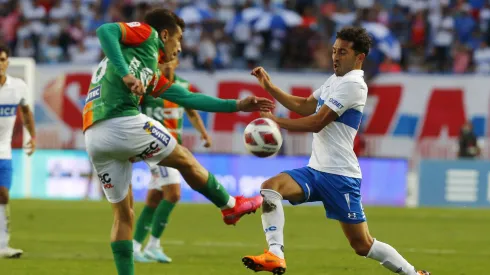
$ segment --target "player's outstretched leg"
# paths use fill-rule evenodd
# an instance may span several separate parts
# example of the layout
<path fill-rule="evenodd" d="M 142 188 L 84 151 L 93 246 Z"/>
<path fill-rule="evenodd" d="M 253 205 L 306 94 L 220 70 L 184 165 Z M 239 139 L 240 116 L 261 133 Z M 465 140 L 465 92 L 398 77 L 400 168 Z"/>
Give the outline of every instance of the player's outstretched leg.
<path fill-rule="evenodd" d="M 182 175 L 190 187 L 202 194 L 214 204 L 222 210 L 223 219 L 226 224 L 236 224 L 243 215 L 253 213 L 261 206 L 262 200 L 262 196 L 259 195 L 251 198 L 245 198 L 241 196 L 234 197 L 230 196 L 226 190 L 217 180 L 212 173 L 208 172 L 194 157 L 184 146 L 177 145 L 171 154 L 159 163 L 158 165 L 176 168 Z"/>
<path fill-rule="evenodd" d="M 155 189 L 150 189 L 148 192 L 145 205 L 143 209 L 136 222 L 136 226 L 133 239 L 133 256 L 135 262 L 144 262 L 142 263 L 151 262 L 155 262 L 155 261 L 144 256 L 143 252 L 141 250 L 143 242 L 146 238 L 151 226 L 155 211 L 159 204 L 162 199 L 162 191 Z"/>
<path fill-rule="evenodd" d="M 161 187 L 163 194 L 163 199 L 159 201 L 157 208 L 153 217 L 150 238 L 148 243 L 144 250 L 144 253 L 146 257 L 157 261 L 163 263 L 169 263 L 173 260 L 165 254 L 162 247 L 161 248 L 160 239 L 168 223 L 169 217 L 172 211 L 177 203 L 180 199 L 180 184 L 169 184 Z M 179 179 L 181 174 L 178 174 Z"/>
<path fill-rule="evenodd" d="M 426 271 L 417 271 L 414 266 L 409 263 L 392 247 L 389 245 L 372 238 L 369 232 L 366 221 L 358 224 L 352 224 L 340 222 L 344 233 L 348 239 L 351 246 L 358 255 L 370 258 L 379 262 L 387 269 L 395 273 L 405 275 L 430 275 L 430 273 Z"/>
<path fill-rule="evenodd" d="M 300 202 L 304 201 L 304 193 L 301 187 L 287 174 L 280 174 L 263 183 L 261 187 L 261 195 L 263 196 L 262 211 L 262 223 L 269 249 L 265 249 L 265 253 L 258 256 L 245 256 L 242 261 L 246 267 L 255 271 L 268 271 L 277 274 L 282 274 L 286 272 L 286 265 L 284 251 L 284 239 L 283 232 L 285 223 L 285 219 L 282 200 L 285 199 L 295 202 Z"/>

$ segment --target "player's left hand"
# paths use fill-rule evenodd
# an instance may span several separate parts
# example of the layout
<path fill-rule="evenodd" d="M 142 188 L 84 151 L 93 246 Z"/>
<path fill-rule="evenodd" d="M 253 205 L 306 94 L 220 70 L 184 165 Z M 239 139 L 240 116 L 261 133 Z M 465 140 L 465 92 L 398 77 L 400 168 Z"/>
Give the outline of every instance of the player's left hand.
<path fill-rule="evenodd" d="M 260 111 L 265 112 L 272 110 L 275 106 L 273 102 L 270 100 L 266 98 L 251 96 L 250 96 L 238 101 L 237 105 L 239 111 L 248 112 Z"/>
<path fill-rule="evenodd" d="M 260 116 L 264 118 L 267 118 L 272 120 L 275 121 L 275 116 L 269 111 L 265 112 L 260 112 Z"/>
<path fill-rule="evenodd" d="M 30 156 L 34 153 L 36 148 L 36 144 L 35 139 L 31 139 L 27 144 L 28 145 L 24 148 L 27 150 L 27 155 Z"/>
<path fill-rule="evenodd" d="M 201 136 L 201 140 L 205 143 L 202 145 L 206 148 L 207 148 L 211 147 L 212 143 L 211 138 L 206 134 L 205 134 Z"/>

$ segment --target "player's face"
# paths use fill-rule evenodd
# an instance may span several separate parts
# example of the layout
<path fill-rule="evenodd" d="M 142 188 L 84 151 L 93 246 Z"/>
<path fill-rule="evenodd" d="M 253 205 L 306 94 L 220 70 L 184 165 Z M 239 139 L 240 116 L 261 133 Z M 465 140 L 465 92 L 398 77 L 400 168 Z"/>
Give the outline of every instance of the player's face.
<path fill-rule="evenodd" d="M 0 55 L 0 76 L 4 76 L 6 73 L 7 68 L 9 64 L 8 57 L 6 53 L 7 52 L 1 52 Z"/>
<path fill-rule="evenodd" d="M 356 62 L 357 56 L 355 52 L 352 48 L 352 42 L 347 41 L 339 39 L 336 39 L 335 43 L 334 43 L 332 51 L 333 67 L 334 71 L 337 76 L 342 76 L 354 69 Z"/>
<path fill-rule="evenodd" d="M 168 37 L 163 36 L 164 47 L 165 55 L 164 61 L 167 62 L 174 60 L 178 55 L 181 51 L 182 29 L 178 26 L 176 31 L 172 34 L 169 34 Z"/>

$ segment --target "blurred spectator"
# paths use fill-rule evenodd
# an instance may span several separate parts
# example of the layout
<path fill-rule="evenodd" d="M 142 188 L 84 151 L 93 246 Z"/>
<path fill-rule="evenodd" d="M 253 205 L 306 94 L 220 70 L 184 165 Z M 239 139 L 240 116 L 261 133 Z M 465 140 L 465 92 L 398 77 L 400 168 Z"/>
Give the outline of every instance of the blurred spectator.
<path fill-rule="evenodd" d="M 261 36 L 257 34 L 255 34 L 250 41 L 246 44 L 243 55 L 244 56 L 247 63 L 247 69 L 251 69 L 257 66 L 260 59 L 261 59 L 262 55 L 262 50 L 263 40 Z"/>
<path fill-rule="evenodd" d="M 401 71 L 401 67 L 398 63 L 394 62 L 393 61 L 391 58 L 387 57 L 380 65 L 379 71 L 382 73 L 400 73 Z"/>
<path fill-rule="evenodd" d="M 49 18 L 56 21 L 59 20 L 66 19 L 71 15 L 72 11 L 72 7 L 70 2 L 59 0 L 55 0 L 53 5 L 49 11 Z"/>
<path fill-rule="evenodd" d="M 85 45 L 84 41 L 80 41 L 75 45 L 71 46 L 69 50 L 69 58 L 72 63 L 81 64 L 83 63 L 88 64 L 92 64 L 97 63 L 100 59 L 100 51 L 97 49 L 89 48 Z"/>
<path fill-rule="evenodd" d="M 474 29 L 477 25 L 470 12 L 471 7 L 467 3 L 463 5 L 459 11 L 456 11 L 456 15 L 454 21 L 455 28 L 457 36 L 456 35 L 457 39 L 463 43 L 467 43 L 469 40 Z"/>
<path fill-rule="evenodd" d="M 19 43 L 17 43 L 17 46 L 15 50 L 17 56 L 22 57 L 35 57 L 35 49 L 33 44 L 31 40 L 29 39 L 24 39 Z"/>
<path fill-rule="evenodd" d="M 212 38 L 211 34 L 207 32 L 203 32 L 199 43 L 198 58 L 198 63 L 201 68 L 209 71 L 213 71 L 215 69 L 214 62 L 214 61 L 217 56 L 217 51 L 216 46 Z"/>
<path fill-rule="evenodd" d="M 452 55 L 454 61 L 453 62 L 453 73 L 459 74 L 466 73 L 468 70 L 470 64 L 471 58 L 470 50 L 467 46 L 460 44 L 458 44 L 455 48 L 455 49 Z"/>
<path fill-rule="evenodd" d="M 435 33 L 433 42 L 434 48 L 434 58 L 436 65 L 437 71 L 446 71 L 448 67 L 449 63 L 448 62 L 450 54 L 450 48 L 454 40 L 454 27 L 455 23 L 453 18 L 450 13 L 450 9 L 447 7 L 443 7 L 441 16 L 434 15 L 432 18 L 432 27 Z"/>
<path fill-rule="evenodd" d="M 303 19 L 302 27 L 311 28 L 312 28 L 316 27 L 317 23 L 317 18 L 314 14 L 314 7 L 312 6 L 306 6 L 303 11 L 302 19 Z"/>
<path fill-rule="evenodd" d="M 459 141 L 459 152 L 458 156 L 461 158 L 475 158 L 480 155 L 480 149 L 478 146 L 477 142 L 477 138 L 473 131 L 473 128 L 471 122 L 466 122 L 462 127 L 460 132 Z"/>
<path fill-rule="evenodd" d="M 482 41 L 480 44 L 479 48 L 474 51 L 473 57 L 473 61 L 475 64 L 475 72 L 485 74 L 490 74 L 490 48 L 487 43 L 488 42 Z"/>
<path fill-rule="evenodd" d="M 373 48 L 365 63 L 366 79 L 370 79 L 380 72 L 418 72 L 457 73 L 470 72 L 489 73 L 488 48 L 490 41 L 490 0 L 350 0 L 346 1 L 332 0 L 298 0 L 294 1 L 272 0 L 177 0 L 168 1 L 148 0 L 0 0 L 1 23 L 0 42 L 6 42 L 13 49 L 14 56 L 33 56 L 37 62 L 80 62 L 94 59 L 100 52 L 100 46 L 95 35 L 96 29 L 104 23 L 118 21 L 123 22 L 142 21 L 145 13 L 153 7 L 167 7 L 177 12 L 187 5 L 208 11 L 211 17 L 187 25 L 182 45 L 181 67 L 207 69 L 246 68 L 259 65 L 299 70 L 314 70 L 332 71 L 330 49 L 337 31 L 346 26 L 371 24 L 370 32 L 375 39 Z M 387 48 L 393 42 L 398 42 L 402 47 L 401 56 L 387 56 L 390 52 Z"/>
<path fill-rule="evenodd" d="M 59 42 L 57 38 L 50 38 L 46 44 L 41 48 L 43 49 L 42 54 L 42 60 L 47 63 L 58 63 L 63 60 L 63 51 L 61 47 L 59 46 Z"/>

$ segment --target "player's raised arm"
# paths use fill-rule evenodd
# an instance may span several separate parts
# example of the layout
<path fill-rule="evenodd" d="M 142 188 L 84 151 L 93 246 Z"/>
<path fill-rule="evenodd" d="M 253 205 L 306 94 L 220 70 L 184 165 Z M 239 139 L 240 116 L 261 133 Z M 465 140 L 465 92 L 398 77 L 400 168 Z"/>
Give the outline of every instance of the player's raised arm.
<path fill-rule="evenodd" d="M 228 99 L 223 99 L 206 95 L 205 94 L 193 93 L 178 85 L 173 84 L 159 96 L 161 97 L 178 104 L 185 108 L 200 110 L 208 112 L 234 112 L 241 111 L 245 112 L 262 111 L 269 111 L 274 108 L 273 102 L 265 98 L 250 96 L 242 100 Z"/>
<path fill-rule="evenodd" d="M 323 105 L 319 107 L 315 114 L 307 117 L 296 119 L 288 119 L 275 117 L 269 112 L 262 112 L 261 115 L 275 121 L 280 127 L 291 131 L 312 132 L 318 133 L 330 123 L 338 119 L 347 110 L 353 107 L 357 107 L 357 103 L 363 95 L 360 91 L 364 88 L 361 84 L 354 82 L 345 82 L 338 86 L 338 88 L 327 98 L 323 101 Z M 357 129 L 361 120 L 362 113 L 358 112 L 359 117 L 352 118 L 352 114 L 349 119 L 344 119 L 343 123 Z M 318 92 L 313 95 L 319 96 Z"/>
<path fill-rule="evenodd" d="M 201 138 L 204 142 L 204 147 L 208 148 L 211 147 L 212 142 L 207 132 L 199 112 L 193 109 L 185 109 L 187 115 L 189 119 L 189 120 L 195 129 L 201 134 Z"/>
<path fill-rule="evenodd" d="M 258 67 L 253 70 L 251 74 L 257 78 L 260 84 L 268 93 L 282 104 L 286 108 L 303 116 L 308 116 L 314 113 L 317 105 L 317 101 L 312 95 L 307 98 L 303 97 L 294 96 L 283 91 L 272 83 L 270 77 L 263 67 Z"/>
<path fill-rule="evenodd" d="M 101 26 L 96 30 L 96 34 L 101 44 L 102 49 L 104 53 L 114 65 L 116 72 L 121 78 L 129 74 L 129 69 L 128 65 L 125 60 L 122 53 L 120 42 L 123 37 L 123 33 L 119 23 L 106 23 Z"/>
<path fill-rule="evenodd" d="M 97 36 L 101 44 L 102 49 L 104 53 L 114 66 L 116 74 L 121 77 L 125 84 L 130 88 L 132 92 L 138 95 L 144 94 L 144 87 L 141 81 L 130 74 L 128 65 L 123 56 L 121 48 L 121 43 L 136 46 L 145 40 L 149 34 L 149 29 L 145 32 L 140 30 L 145 30 L 144 26 L 137 22 L 133 23 L 106 23 L 99 27 L 96 31 Z M 134 30 L 131 28 L 138 28 L 138 30 Z M 135 34 L 139 32 L 139 36 Z M 128 24 L 133 24 L 132 26 Z"/>

